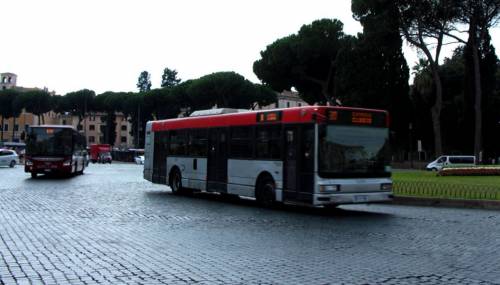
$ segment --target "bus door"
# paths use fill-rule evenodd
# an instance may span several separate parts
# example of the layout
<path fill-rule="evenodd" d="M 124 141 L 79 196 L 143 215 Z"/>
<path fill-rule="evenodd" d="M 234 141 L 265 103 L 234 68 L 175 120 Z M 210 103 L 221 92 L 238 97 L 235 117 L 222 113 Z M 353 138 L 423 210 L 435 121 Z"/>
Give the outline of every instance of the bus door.
<path fill-rule="evenodd" d="M 284 159 L 284 174 L 283 201 L 295 201 L 297 198 L 297 187 L 298 177 L 297 173 L 298 153 L 298 126 L 286 126 L 284 129 L 285 148 Z"/>
<path fill-rule="evenodd" d="M 308 203 L 312 202 L 314 187 L 314 125 L 303 125 L 301 126 L 286 126 L 284 130 L 285 147 L 284 162 L 284 185 L 283 200 L 288 201 L 306 202 Z"/>
<path fill-rule="evenodd" d="M 315 125 L 310 124 L 300 126 L 299 133 L 300 138 L 299 161 L 299 187 L 298 200 L 304 202 L 309 203 L 313 203 L 314 185 L 314 180 L 315 150 Z"/>
<path fill-rule="evenodd" d="M 227 193 L 227 175 L 228 153 L 228 130 L 224 128 L 218 128 L 209 130 L 208 150 L 207 173 L 207 191 L 212 191 L 216 192 Z"/>
<path fill-rule="evenodd" d="M 153 182 L 156 183 L 167 184 L 166 177 L 167 173 L 167 165 L 166 161 L 167 153 L 167 144 L 168 132 L 155 132 L 154 135 L 154 139 L 153 162 Z"/>

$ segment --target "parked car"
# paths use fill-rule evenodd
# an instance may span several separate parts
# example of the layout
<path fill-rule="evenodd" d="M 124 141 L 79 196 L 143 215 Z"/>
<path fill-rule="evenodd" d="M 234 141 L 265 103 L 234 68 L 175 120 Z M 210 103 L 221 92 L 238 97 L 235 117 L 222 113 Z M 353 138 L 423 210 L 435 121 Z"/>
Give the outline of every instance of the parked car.
<path fill-rule="evenodd" d="M 140 155 L 142 156 L 136 156 L 135 158 L 135 162 L 136 164 L 140 164 L 143 165 L 144 163 L 144 155 Z"/>
<path fill-rule="evenodd" d="M 99 154 L 98 162 L 101 163 L 110 163 L 111 165 L 112 161 L 112 157 L 110 152 L 104 152 Z"/>
<path fill-rule="evenodd" d="M 19 164 L 19 158 L 16 152 L 12 150 L 2 149 L 0 149 L 0 166 L 8 166 L 12 168 L 17 164 Z"/>
<path fill-rule="evenodd" d="M 92 163 L 101 162 L 99 163 L 109 162 L 105 160 L 103 162 L 102 157 L 105 156 L 111 158 L 111 154 L 110 153 L 112 149 L 111 145 L 107 144 L 91 144 L 90 147 L 90 159 Z M 111 162 L 111 159 L 108 161 Z"/>
<path fill-rule="evenodd" d="M 454 156 L 445 155 L 438 157 L 438 158 L 427 165 L 426 169 L 432 171 L 438 171 L 444 168 L 445 167 L 459 167 L 474 166 L 475 164 L 475 157 L 473 156 L 460 156 L 452 155 Z"/>

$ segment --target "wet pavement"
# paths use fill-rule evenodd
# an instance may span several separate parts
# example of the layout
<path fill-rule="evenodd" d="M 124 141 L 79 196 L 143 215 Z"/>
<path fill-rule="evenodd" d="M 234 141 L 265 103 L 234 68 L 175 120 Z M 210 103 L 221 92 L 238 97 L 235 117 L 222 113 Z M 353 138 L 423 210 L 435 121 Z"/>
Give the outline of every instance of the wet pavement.
<path fill-rule="evenodd" d="M 32 179 L 20 168 L 0 168 L 0 284 L 500 284 L 500 216 L 498 211 L 382 205 L 359 205 L 343 206 L 336 210 L 311 209 L 298 207 L 260 208 L 252 201 L 214 195 L 173 196 L 166 186 L 153 184 L 142 179 L 142 166 L 130 164 L 90 165 L 84 175 L 68 179 L 46 178 Z"/>

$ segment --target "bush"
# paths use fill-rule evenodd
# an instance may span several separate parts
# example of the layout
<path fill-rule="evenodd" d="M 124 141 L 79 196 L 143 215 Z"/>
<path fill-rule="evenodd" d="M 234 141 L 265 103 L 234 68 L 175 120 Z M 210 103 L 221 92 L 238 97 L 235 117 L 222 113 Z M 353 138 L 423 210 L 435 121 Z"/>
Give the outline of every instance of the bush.
<path fill-rule="evenodd" d="M 404 197 L 413 197 L 436 198 L 471 200 L 493 200 L 500 201 L 500 176 L 436 176 L 435 172 L 423 171 L 404 171 L 400 172 L 396 171 L 393 174 L 393 187 L 395 196 Z"/>
<path fill-rule="evenodd" d="M 444 168 L 438 172 L 438 176 L 491 176 L 500 175 L 500 168 L 498 167 L 466 167 L 462 168 Z"/>

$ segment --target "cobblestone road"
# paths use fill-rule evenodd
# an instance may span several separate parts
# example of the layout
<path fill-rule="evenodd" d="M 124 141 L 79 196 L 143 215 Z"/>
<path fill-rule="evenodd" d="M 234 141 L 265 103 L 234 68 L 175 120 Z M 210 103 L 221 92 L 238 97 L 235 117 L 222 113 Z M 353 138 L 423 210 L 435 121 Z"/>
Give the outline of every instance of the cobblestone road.
<path fill-rule="evenodd" d="M 253 202 L 222 199 L 214 195 L 180 197 L 171 195 L 165 186 L 154 185 L 142 179 L 142 168 L 136 165 L 114 164 L 110 165 L 91 165 L 83 176 L 67 179 L 30 179 L 21 168 L 0 168 L 0 284 L 362 284 L 500 284 L 500 215 L 494 211 L 375 205 L 344 206 L 335 211 L 329 211 L 289 207 L 273 210 L 256 207 Z"/>

